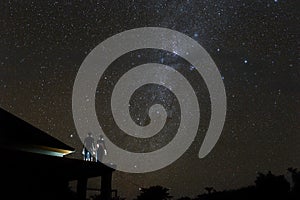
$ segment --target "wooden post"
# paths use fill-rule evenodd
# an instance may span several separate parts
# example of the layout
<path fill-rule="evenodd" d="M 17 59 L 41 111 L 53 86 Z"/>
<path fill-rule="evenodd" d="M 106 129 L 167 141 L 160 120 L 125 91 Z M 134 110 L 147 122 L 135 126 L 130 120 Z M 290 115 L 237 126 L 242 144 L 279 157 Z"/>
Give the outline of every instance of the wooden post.
<path fill-rule="evenodd" d="M 80 200 L 86 200 L 87 184 L 87 178 L 81 177 L 83 178 L 78 179 L 77 186 L 77 193 Z"/>
<path fill-rule="evenodd" d="M 111 194 L 112 190 L 111 187 L 112 177 L 112 173 L 113 172 L 109 171 L 105 173 L 101 176 L 101 199 L 106 200 L 111 200 Z"/>

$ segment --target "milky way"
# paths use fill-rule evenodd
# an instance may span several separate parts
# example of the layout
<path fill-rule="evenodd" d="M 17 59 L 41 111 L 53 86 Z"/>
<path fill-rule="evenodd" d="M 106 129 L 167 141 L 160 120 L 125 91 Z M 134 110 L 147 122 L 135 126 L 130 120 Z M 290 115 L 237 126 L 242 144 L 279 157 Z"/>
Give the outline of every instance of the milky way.
<path fill-rule="evenodd" d="M 203 187 L 212 186 L 219 190 L 237 188 L 253 184 L 257 171 L 265 172 L 270 170 L 276 174 L 286 172 L 287 167 L 300 167 L 299 130 L 300 111 L 299 70 L 299 40 L 296 25 L 300 23 L 296 11 L 296 1 L 272 0 L 256 1 L 131 1 L 126 3 L 114 1 L 86 1 L 74 2 L 65 0 L 60 2 L 44 1 L 31 2 L 27 1 L 8 1 L 0 5 L 0 106 L 17 115 L 55 137 L 76 148 L 77 152 L 72 157 L 81 159 L 82 145 L 75 128 L 72 113 L 72 89 L 77 72 L 84 59 L 93 48 L 107 38 L 123 31 L 140 27 L 164 27 L 184 33 L 201 44 L 211 56 L 218 67 L 225 85 L 228 105 L 225 125 L 220 140 L 210 154 L 205 159 L 199 159 L 197 155 L 206 130 L 210 113 L 206 87 L 199 75 L 194 73 L 193 67 L 179 58 L 174 54 L 158 51 L 145 50 L 128 54 L 116 61 L 129 68 L 143 61 L 151 59 L 161 63 L 170 65 L 190 78 L 200 100 L 201 119 L 198 135 L 189 150 L 178 160 L 164 169 L 146 174 L 131 174 L 116 172 L 113 178 L 113 187 L 118 189 L 121 196 L 134 197 L 140 188 L 152 185 L 161 185 L 171 188 L 171 194 L 175 196 L 194 196 L 203 192 Z M 171 106 L 175 113 L 180 111 L 171 105 L 176 105 L 176 100 L 164 89 L 149 85 L 138 90 L 131 100 L 131 105 L 147 96 L 146 106 L 158 102 L 164 96 L 168 97 L 165 107 Z M 105 90 L 101 89 L 101 84 L 111 84 L 122 72 L 111 68 L 98 86 L 97 102 L 106 102 Z M 132 116 L 137 124 L 147 124 L 147 115 L 138 106 L 132 108 Z M 172 134 L 160 138 L 160 142 L 153 146 L 149 145 L 138 151 L 146 151 L 158 148 L 171 140 Z M 114 138 L 115 142 L 126 148 L 136 149 L 124 141 Z M 97 104 L 99 118 L 102 104 Z M 176 126 L 176 119 L 172 126 Z"/>

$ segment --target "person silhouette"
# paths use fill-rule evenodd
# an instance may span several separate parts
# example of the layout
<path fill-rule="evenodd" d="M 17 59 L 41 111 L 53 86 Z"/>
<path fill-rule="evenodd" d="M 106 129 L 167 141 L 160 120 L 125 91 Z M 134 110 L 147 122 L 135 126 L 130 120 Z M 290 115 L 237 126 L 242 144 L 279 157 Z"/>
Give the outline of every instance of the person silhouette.
<path fill-rule="evenodd" d="M 87 137 L 84 140 L 84 160 L 89 161 L 93 161 L 93 153 L 95 148 L 94 139 L 92 135 L 93 134 L 89 132 Z"/>
<path fill-rule="evenodd" d="M 101 162 L 103 158 L 104 155 L 107 155 L 106 147 L 105 144 L 104 139 L 102 135 L 100 135 L 99 138 L 96 143 L 96 160 L 97 162 Z"/>

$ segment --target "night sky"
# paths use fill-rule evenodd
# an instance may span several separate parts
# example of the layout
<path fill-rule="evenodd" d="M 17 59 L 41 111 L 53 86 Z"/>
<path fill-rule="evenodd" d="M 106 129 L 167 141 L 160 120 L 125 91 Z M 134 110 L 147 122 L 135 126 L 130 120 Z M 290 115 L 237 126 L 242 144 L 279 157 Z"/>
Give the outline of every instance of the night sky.
<path fill-rule="evenodd" d="M 171 165 L 158 171 L 145 174 L 130 174 L 116 171 L 113 176 L 113 187 L 117 189 L 122 197 L 135 197 L 139 187 L 147 187 L 153 185 L 162 185 L 171 189 L 171 196 L 193 196 L 204 192 L 204 187 L 213 186 L 216 190 L 233 189 L 253 184 L 257 173 L 270 170 L 276 174 L 285 174 L 288 167 L 300 168 L 300 122 L 300 107 L 299 28 L 300 21 L 297 12 L 297 1 L 279 0 L 241 1 L 151 1 L 87 1 L 32 1 L 1 1 L 0 9 L 0 106 L 69 145 L 75 147 L 77 152 L 70 157 L 81 158 L 82 144 L 76 132 L 72 114 L 72 91 L 75 78 L 80 65 L 91 50 L 107 38 L 123 31 L 141 27 L 165 27 L 184 33 L 202 45 L 211 56 L 218 67 L 225 85 L 227 97 L 227 116 L 222 134 L 217 144 L 208 156 L 203 159 L 198 159 L 198 152 L 207 128 L 210 112 L 206 86 L 189 65 L 184 63 L 178 56 L 155 50 L 143 50 L 129 53 L 119 58 L 114 64 L 124 70 L 128 66 L 151 60 L 171 65 L 179 71 L 193 79 L 197 96 L 201 103 L 201 120 L 199 130 L 195 141 L 184 155 Z M 99 82 L 96 103 L 98 119 L 107 124 L 107 129 L 113 129 L 111 121 L 102 110 L 107 93 L 113 89 L 111 85 L 122 71 L 112 67 L 106 73 L 105 80 Z M 135 104 L 137 98 L 153 94 L 167 96 L 170 100 L 173 96 L 159 87 L 145 86 L 136 92 L 130 103 Z M 135 151 L 140 147 L 121 137 L 113 139 L 120 146 Z M 133 106 L 132 112 L 137 124 L 147 123 L 147 116 L 139 113 L 140 109 Z M 165 137 L 160 138 L 161 143 L 155 146 L 146 146 L 146 150 L 161 147 L 171 140 L 172 135 L 168 135 L 170 128 L 165 130 Z M 169 102 L 157 97 L 156 102 Z"/>

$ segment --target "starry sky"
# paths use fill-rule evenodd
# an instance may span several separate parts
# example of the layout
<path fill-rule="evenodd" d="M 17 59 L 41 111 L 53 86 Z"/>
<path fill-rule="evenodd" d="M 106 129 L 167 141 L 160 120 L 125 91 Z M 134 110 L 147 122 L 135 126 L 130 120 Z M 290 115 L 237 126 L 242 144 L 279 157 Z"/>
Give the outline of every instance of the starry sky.
<path fill-rule="evenodd" d="M 300 122 L 300 105 L 299 30 L 297 26 L 300 22 L 299 17 L 296 13 L 297 1 L 281 0 L 191 1 L 102 1 L 98 0 L 72 1 L 1 1 L 0 9 L 0 106 L 78 150 L 71 157 L 81 159 L 82 145 L 75 128 L 72 113 L 72 91 L 75 78 L 80 65 L 91 50 L 107 38 L 123 31 L 135 28 L 152 26 L 169 28 L 186 34 L 202 45 L 211 56 L 218 67 L 225 85 L 228 103 L 226 120 L 222 134 L 217 144 L 210 154 L 202 160 L 197 155 L 208 125 L 210 110 L 207 90 L 201 78 L 194 74 L 192 69 L 177 56 L 160 51 L 144 50 L 128 53 L 113 64 L 121 66 L 123 70 L 128 66 L 151 60 L 171 65 L 184 74 L 191 77 L 197 96 L 200 101 L 201 119 L 198 133 L 195 141 L 184 155 L 171 165 L 158 171 L 145 174 L 131 174 L 117 171 L 113 176 L 113 187 L 117 189 L 122 197 L 135 197 L 139 188 L 154 185 L 162 185 L 171 189 L 171 195 L 178 197 L 183 196 L 193 196 L 204 192 L 204 187 L 213 186 L 216 190 L 233 189 L 253 184 L 257 172 L 265 172 L 270 170 L 276 174 L 285 174 L 288 167 L 300 167 Z M 107 124 L 107 129 L 113 128 L 113 123 L 106 115 L 101 115 L 103 106 L 107 101 L 107 91 L 111 91 L 115 79 L 123 72 L 113 67 L 106 72 L 105 78 L 98 86 L 96 103 L 98 119 Z M 147 95 L 159 96 L 155 100 L 162 103 L 176 102 L 170 93 L 162 88 L 148 85 L 139 89 L 133 97 L 131 102 L 132 106 L 141 98 L 147 101 Z M 177 127 L 175 123 L 165 130 L 165 137 L 160 138 L 161 144 L 146 146 L 146 150 L 160 147 L 170 141 L 173 133 L 167 133 Z M 139 106 L 133 106 L 131 112 L 136 123 L 142 125 L 147 123 L 147 115 L 140 113 Z M 129 141 L 115 138 L 114 142 L 123 147 L 135 151 L 143 147 L 128 145 Z M 162 96 L 167 96 L 168 101 L 161 101 Z M 174 107 L 175 113 L 181 111 Z"/>

